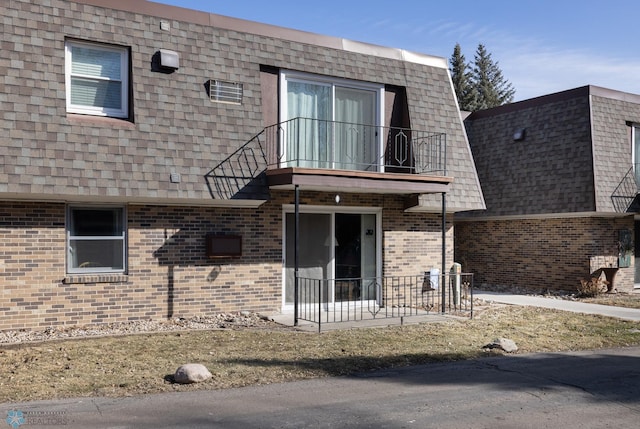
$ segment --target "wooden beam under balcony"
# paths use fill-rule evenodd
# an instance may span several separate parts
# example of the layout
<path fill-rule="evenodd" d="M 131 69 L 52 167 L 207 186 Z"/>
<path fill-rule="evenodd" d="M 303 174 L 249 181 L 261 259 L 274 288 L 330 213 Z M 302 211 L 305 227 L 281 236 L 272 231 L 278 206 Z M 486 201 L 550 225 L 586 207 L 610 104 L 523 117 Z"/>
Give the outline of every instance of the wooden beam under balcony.
<path fill-rule="evenodd" d="M 387 173 L 360 171 L 308 168 L 290 167 L 275 169 L 268 169 L 266 173 L 268 185 L 272 189 L 293 189 L 297 184 L 303 190 L 310 190 L 324 192 L 359 192 L 403 195 L 437 193 L 448 192 L 453 177 L 398 173 Z"/>

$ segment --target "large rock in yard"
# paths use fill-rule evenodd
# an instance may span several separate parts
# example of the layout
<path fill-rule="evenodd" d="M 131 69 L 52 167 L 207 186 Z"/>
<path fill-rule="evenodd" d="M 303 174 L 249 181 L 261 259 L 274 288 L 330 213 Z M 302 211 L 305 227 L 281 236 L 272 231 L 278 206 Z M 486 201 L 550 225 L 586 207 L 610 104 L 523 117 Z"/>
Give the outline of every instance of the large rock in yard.
<path fill-rule="evenodd" d="M 204 381 L 212 377 L 212 375 L 208 369 L 204 365 L 200 364 L 195 364 L 191 363 L 180 366 L 176 371 L 173 378 L 176 383 L 184 384 L 188 384 L 200 382 Z"/>
<path fill-rule="evenodd" d="M 512 340 L 504 338 L 497 338 L 492 342 L 482 347 L 490 350 L 491 349 L 498 348 L 508 353 L 517 352 L 518 348 L 515 342 Z"/>

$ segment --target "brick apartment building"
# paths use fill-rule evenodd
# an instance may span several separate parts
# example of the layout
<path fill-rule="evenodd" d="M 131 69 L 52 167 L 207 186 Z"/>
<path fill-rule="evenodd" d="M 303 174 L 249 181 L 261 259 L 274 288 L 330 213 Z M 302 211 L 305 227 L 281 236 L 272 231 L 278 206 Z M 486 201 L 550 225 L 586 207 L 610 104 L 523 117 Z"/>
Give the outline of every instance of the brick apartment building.
<path fill-rule="evenodd" d="M 640 96 L 593 86 L 586 86 L 473 113 L 465 121 L 486 204 L 486 210 L 456 214 L 456 260 L 463 264 L 463 270 L 474 272 L 477 286 L 502 289 L 515 286 L 536 291 L 576 291 L 581 279 L 600 276 L 611 281 L 609 287 L 621 292 L 636 292 L 640 286 L 639 254 L 640 226 L 636 217 L 640 207 L 637 201 L 640 165 Z"/>
<path fill-rule="evenodd" d="M 453 217 L 448 215 L 443 229 L 441 214 L 484 209 L 484 201 L 445 59 L 138 0 L 29 1 L 11 0 L 3 5 L 0 77 L 0 330 L 203 315 L 231 311 L 287 311 L 292 303 L 295 212 L 299 221 L 299 275 L 324 278 L 376 278 L 419 274 L 433 266 L 446 270 L 453 262 Z M 633 223 L 626 218 L 606 218 L 613 230 Z M 354 299 L 330 289 L 327 302 Z M 365 298 L 374 301 L 381 298 L 371 291 Z"/>

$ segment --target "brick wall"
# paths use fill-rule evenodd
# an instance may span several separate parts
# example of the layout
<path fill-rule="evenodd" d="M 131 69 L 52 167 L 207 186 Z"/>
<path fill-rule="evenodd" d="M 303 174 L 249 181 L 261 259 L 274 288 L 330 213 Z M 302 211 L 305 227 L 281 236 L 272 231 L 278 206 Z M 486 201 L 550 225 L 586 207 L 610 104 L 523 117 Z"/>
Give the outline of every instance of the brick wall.
<path fill-rule="evenodd" d="M 46 324 L 56 319 L 55 313 L 67 311 L 69 295 L 61 296 L 57 286 L 60 280 L 60 273 L 64 273 L 65 233 L 65 207 L 61 204 L 1 203 L 0 208 L 0 315 L 0 329 L 32 327 L 40 323 Z"/>
<path fill-rule="evenodd" d="M 52 203 L 1 203 L 0 208 L 0 306 L 0 330 L 146 319 L 157 319 L 244 310 L 276 310 L 280 305 L 281 273 L 280 222 L 264 222 L 275 215 L 271 206 L 261 210 L 149 206 L 128 206 L 128 275 L 65 275 L 65 205 Z M 234 233 L 242 234 L 244 253 L 241 259 L 208 260 L 205 256 L 205 235 L 209 232 Z"/>
<path fill-rule="evenodd" d="M 398 196 L 374 194 L 340 194 L 341 198 L 339 206 L 335 202 L 335 194 L 312 192 L 301 192 L 301 208 L 305 205 L 323 205 L 339 210 L 339 207 L 381 207 L 383 211 L 382 219 L 383 249 L 383 276 L 412 276 L 420 274 L 433 267 L 441 268 L 441 215 L 430 213 L 413 213 L 404 211 L 404 198 Z M 447 255 L 447 268 L 453 263 L 453 233 L 452 216 L 449 215 L 447 225 L 446 249 Z M 293 204 L 293 194 L 285 193 L 274 194 L 273 204 Z"/>
<path fill-rule="evenodd" d="M 438 268 L 442 270 L 441 254 L 442 250 L 442 219 L 440 214 L 410 213 L 403 213 L 400 200 L 388 199 L 385 203 L 385 215 L 383 221 L 384 239 L 383 243 L 384 255 L 383 271 L 389 275 L 409 276 L 418 275 L 432 268 Z M 446 267 L 450 267 L 453 262 L 453 233 L 452 216 L 449 216 L 446 228 Z"/>
<path fill-rule="evenodd" d="M 293 194 L 289 192 L 274 192 L 272 201 L 254 209 L 131 205 L 127 207 L 128 229 L 128 270 L 126 275 L 66 275 L 65 204 L 0 202 L 0 315 L 0 330 L 40 328 L 57 325 L 79 325 L 95 323 L 203 315 L 242 310 L 274 312 L 280 309 L 282 297 L 282 204 L 293 204 Z M 427 268 L 440 267 L 440 216 L 434 214 L 404 213 L 401 196 L 343 194 L 340 203 L 341 207 L 383 207 L 383 275 L 418 275 Z M 240 259 L 207 259 L 205 253 L 205 235 L 210 232 L 242 235 L 243 253 Z M 333 194 L 302 192 L 300 203 L 336 207 Z M 453 228 L 448 224 L 448 261 L 452 261 Z"/>
<path fill-rule="evenodd" d="M 456 261 L 462 263 L 462 271 L 475 273 L 475 287 L 499 289 L 516 287 L 541 292 L 549 290 L 575 292 L 581 278 L 588 279 L 596 261 L 608 264 L 617 259 L 618 230 L 625 229 L 634 230 L 633 216 L 615 218 L 573 218 L 506 220 L 491 220 L 456 223 L 456 244 L 455 255 Z M 620 291 L 633 291 L 633 267 L 619 269 L 613 285 Z"/>

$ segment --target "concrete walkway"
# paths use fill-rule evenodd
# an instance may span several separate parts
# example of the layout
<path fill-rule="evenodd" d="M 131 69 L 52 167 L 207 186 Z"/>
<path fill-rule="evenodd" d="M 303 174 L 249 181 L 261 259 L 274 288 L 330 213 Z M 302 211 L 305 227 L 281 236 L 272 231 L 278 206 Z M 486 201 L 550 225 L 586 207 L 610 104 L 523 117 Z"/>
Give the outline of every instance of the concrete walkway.
<path fill-rule="evenodd" d="M 474 298 L 490 302 L 502 303 L 506 304 L 547 308 L 586 314 L 593 314 L 633 321 L 640 321 L 640 309 L 627 308 L 596 304 L 585 303 L 557 298 L 547 298 L 538 296 L 518 295 L 492 292 L 474 291 Z"/>
<path fill-rule="evenodd" d="M 474 291 L 474 299 L 484 300 L 482 301 L 514 305 L 529 306 L 554 309 L 579 313 L 599 315 L 632 321 L 640 321 L 640 309 L 628 308 L 586 303 L 558 298 L 549 298 L 538 296 L 481 291 Z M 396 326 L 406 324 L 414 324 L 432 322 L 440 322 L 457 316 L 445 315 L 436 312 L 431 313 L 404 317 L 386 317 L 358 319 L 341 322 L 323 323 L 320 330 L 324 331 L 370 327 Z M 285 326 L 293 326 L 293 313 L 281 313 L 268 316 L 269 318 Z M 300 320 L 298 329 L 304 331 L 318 331 L 318 324 Z"/>
<path fill-rule="evenodd" d="M 444 315 L 437 312 L 432 312 L 428 314 L 406 316 L 370 318 L 347 320 L 336 322 L 328 322 L 322 323 L 321 328 L 322 332 L 328 331 L 361 328 L 378 327 L 395 326 L 435 322 L 441 322 L 449 319 L 454 316 Z M 294 317 L 292 313 L 280 313 L 268 316 L 272 320 L 282 325 L 294 327 Z M 319 328 L 317 323 L 310 322 L 305 320 L 299 320 L 297 329 L 302 331 L 317 332 Z"/>

